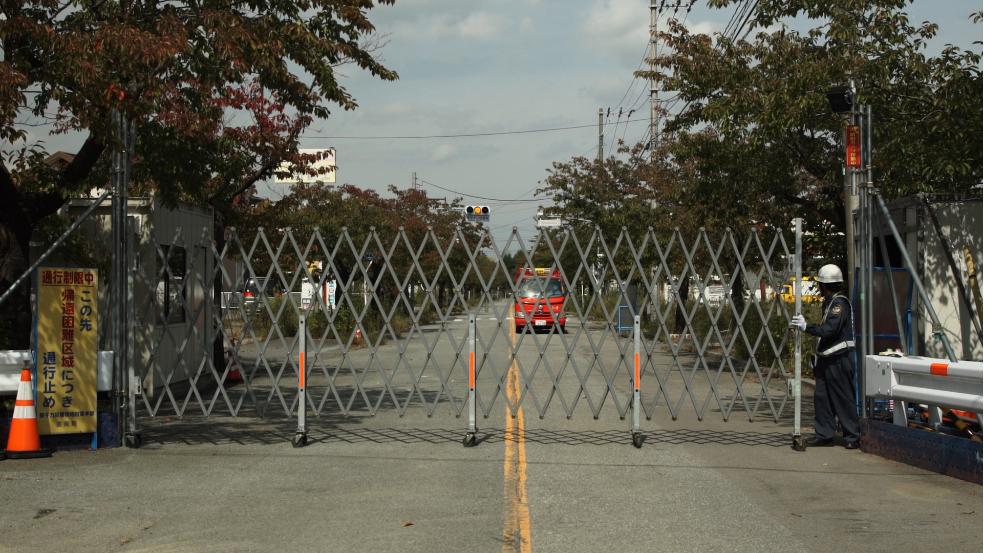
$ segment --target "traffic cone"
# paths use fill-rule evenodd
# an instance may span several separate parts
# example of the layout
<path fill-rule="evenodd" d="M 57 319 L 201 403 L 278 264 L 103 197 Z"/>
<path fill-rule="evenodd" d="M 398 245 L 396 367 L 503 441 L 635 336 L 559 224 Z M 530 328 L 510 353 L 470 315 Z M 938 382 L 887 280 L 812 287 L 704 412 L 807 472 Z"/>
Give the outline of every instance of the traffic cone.
<path fill-rule="evenodd" d="M 42 449 L 41 445 L 32 386 L 31 370 L 25 367 L 22 371 L 7 443 L 6 457 L 10 459 L 24 459 L 50 457 L 53 452 L 49 449 Z"/>
<path fill-rule="evenodd" d="M 229 384 L 233 384 L 242 382 L 241 366 L 236 351 L 236 339 L 230 339 L 230 346 L 226 351 L 226 362 L 229 368 L 225 382 Z"/>
<path fill-rule="evenodd" d="M 353 342 L 353 345 L 358 346 L 362 344 L 363 340 L 361 329 L 357 328 L 355 330 L 355 334 Z"/>

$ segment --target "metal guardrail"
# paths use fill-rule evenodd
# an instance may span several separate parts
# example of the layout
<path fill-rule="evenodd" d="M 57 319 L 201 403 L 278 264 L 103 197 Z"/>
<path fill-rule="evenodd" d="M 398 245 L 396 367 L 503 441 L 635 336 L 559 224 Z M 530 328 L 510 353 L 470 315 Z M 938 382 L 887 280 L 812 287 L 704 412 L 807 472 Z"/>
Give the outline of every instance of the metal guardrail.
<path fill-rule="evenodd" d="M 981 390 L 984 385 L 984 363 L 977 361 L 952 361 L 921 357 L 899 357 L 876 355 L 870 355 L 865 357 L 865 394 L 869 397 L 891 399 L 904 403 L 895 407 L 895 424 L 905 425 L 906 402 L 928 404 L 934 413 L 940 407 L 952 408 L 980 413 L 984 412 L 984 397 Z"/>

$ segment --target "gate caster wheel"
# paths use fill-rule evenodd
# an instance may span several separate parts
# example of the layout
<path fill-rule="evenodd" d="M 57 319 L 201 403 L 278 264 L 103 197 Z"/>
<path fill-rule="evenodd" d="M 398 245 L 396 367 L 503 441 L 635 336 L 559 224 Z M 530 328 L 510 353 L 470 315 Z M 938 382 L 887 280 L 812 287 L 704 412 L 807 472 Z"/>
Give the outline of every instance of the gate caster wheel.
<path fill-rule="evenodd" d="M 806 451 L 806 443 L 805 439 L 801 436 L 793 436 L 792 442 L 792 446 L 793 450 L 801 452 Z"/>
<path fill-rule="evenodd" d="M 139 433 L 126 433 L 124 436 L 124 443 L 127 448 L 140 448 L 142 445 L 142 435 Z"/>
<path fill-rule="evenodd" d="M 471 447 L 475 446 L 477 441 L 476 438 L 476 433 L 466 433 L 462 441 L 462 445 L 465 447 Z"/>
<path fill-rule="evenodd" d="M 638 449 L 641 448 L 643 443 L 645 439 L 645 435 L 635 431 L 632 435 L 632 443 L 634 447 Z"/>
<path fill-rule="evenodd" d="M 308 441 L 306 433 L 297 432 L 293 437 L 291 441 L 292 447 L 297 448 L 303 447 L 307 445 Z"/>

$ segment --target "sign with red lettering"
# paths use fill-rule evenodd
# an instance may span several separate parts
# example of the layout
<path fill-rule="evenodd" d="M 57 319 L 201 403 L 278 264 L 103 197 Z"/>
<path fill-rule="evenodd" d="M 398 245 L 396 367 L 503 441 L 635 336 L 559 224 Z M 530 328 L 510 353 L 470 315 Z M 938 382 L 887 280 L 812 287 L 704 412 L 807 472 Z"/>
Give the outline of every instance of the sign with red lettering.
<path fill-rule="evenodd" d="M 862 168 L 861 133 L 860 127 L 855 125 L 846 126 L 845 133 L 845 143 L 846 147 L 845 156 L 845 163 L 847 168 Z"/>
<path fill-rule="evenodd" d="M 98 277 L 96 269 L 71 269 L 46 267 L 39 270 L 37 333 L 37 414 L 40 434 L 89 433 L 96 431 L 97 354 L 98 342 Z"/>

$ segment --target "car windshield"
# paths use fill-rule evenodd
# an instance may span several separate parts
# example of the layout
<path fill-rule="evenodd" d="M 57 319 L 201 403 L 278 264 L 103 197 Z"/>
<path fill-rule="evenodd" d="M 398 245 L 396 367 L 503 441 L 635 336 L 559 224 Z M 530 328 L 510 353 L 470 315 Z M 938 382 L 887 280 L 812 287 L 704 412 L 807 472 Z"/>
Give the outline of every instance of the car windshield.
<path fill-rule="evenodd" d="M 536 278 L 528 278 L 522 280 L 519 285 L 518 293 L 519 297 L 524 298 L 554 297 L 563 296 L 564 294 L 561 283 L 558 279 Z"/>

